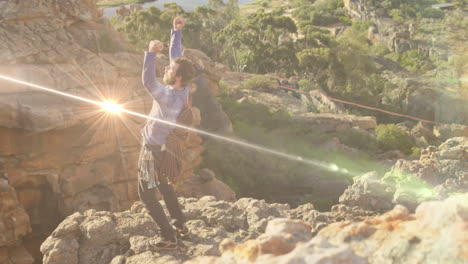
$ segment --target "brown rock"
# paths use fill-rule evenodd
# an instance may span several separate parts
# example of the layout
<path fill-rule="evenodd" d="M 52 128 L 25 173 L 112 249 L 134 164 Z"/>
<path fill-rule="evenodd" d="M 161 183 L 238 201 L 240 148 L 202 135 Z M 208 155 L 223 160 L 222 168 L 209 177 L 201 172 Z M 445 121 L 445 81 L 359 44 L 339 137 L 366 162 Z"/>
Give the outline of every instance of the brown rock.
<path fill-rule="evenodd" d="M 212 171 L 207 169 L 200 170 L 200 175 L 196 175 L 192 174 L 182 183 L 176 187 L 176 191 L 180 194 L 185 197 L 191 197 L 200 198 L 207 195 L 214 196 L 218 200 L 230 201 L 234 201 L 236 198 L 235 192 L 231 188 L 221 181 L 217 179 Z"/>

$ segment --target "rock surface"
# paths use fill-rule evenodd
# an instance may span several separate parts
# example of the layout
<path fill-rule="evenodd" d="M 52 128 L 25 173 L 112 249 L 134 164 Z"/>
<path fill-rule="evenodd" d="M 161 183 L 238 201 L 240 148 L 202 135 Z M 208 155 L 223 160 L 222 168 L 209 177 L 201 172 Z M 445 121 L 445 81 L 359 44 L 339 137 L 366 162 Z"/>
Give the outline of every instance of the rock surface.
<path fill-rule="evenodd" d="M 445 198 L 456 193 L 468 193 L 468 137 L 456 137 L 448 140 L 438 147 L 430 146 L 423 151 L 419 160 L 410 160 L 400 159 L 383 177 L 375 172 L 368 173 L 354 178 L 354 182 L 352 186 L 348 187 L 340 198 L 340 203 L 350 206 L 357 206 L 367 210 L 378 212 L 384 212 L 390 209 L 397 204 L 403 204 L 411 210 L 415 209 L 417 205 L 423 201 L 428 200 Z"/>
<path fill-rule="evenodd" d="M 333 132 L 343 130 L 348 130 L 352 128 L 356 128 L 362 130 L 374 130 L 377 125 L 375 117 L 366 117 L 350 115 L 324 114 L 306 113 L 296 116 L 292 117 L 295 121 L 304 125 L 305 129 L 312 131 L 324 133 Z"/>
<path fill-rule="evenodd" d="M 270 204 L 250 198 L 243 198 L 233 203 L 217 200 L 213 197 L 207 196 L 200 199 L 179 199 L 185 208 L 190 239 L 179 242 L 179 249 L 172 251 L 153 251 L 150 246 L 159 240 L 156 230 L 156 226 L 140 203 L 135 203 L 129 211 L 119 213 L 101 212 L 89 210 L 84 213 L 76 213 L 66 218 L 41 246 L 45 264 L 71 262 L 76 264 L 83 263 L 219 263 L 342 263 L 411 263 L 425 262 L 428 258 L 437 263 L 468 263 L 466 229 L 468 222 L 468 194 L 449 197 L 446 201 L 425 202 L 418 206 L 415 214 L 410 214 L 406 207 L 398 205 L 383 215 L 373 216 L 363 211 L 352 209 L 347 211 L 343 205 L 335 207 L 332 212 L 322 213 L 315 211 L 311 203 L 292 210 L 285 204 Z"/>
<path fill-rule="evenodd" d="M 18 200 L 17 195 L 13 187 L 11 187 L 5 178 L 0 176 L 0 263 L 11 264 L 32 264 L 34 260 L 30 253 L 27 252 L 22 243 L 22 239 L 31 232 L 30 218 L 23 207 Z"/>

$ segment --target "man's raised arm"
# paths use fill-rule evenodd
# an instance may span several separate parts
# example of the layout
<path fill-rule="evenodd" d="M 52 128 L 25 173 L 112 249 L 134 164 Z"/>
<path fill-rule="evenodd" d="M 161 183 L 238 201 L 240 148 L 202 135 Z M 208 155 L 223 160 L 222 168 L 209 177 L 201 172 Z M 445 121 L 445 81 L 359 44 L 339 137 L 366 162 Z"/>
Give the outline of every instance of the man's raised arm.
<path fill-rule="evenodd" d="M 145 52 L 145 54 L 142 75 L 142 81 L 144 86 L 155 100 L 156 100 L 163 96 L 165 87 L 156 79 L 156 56 L 158 52 L 161 52 L 164 46 L 159 40 L 152 40 L 149 45 L 149 51 Z"/>
<path fill-rule="evenodd" d="M 182 42 L 181 44 L 182 33 L 181 31 L 185 25 L 185 20 L 181 17 L 176 17 L 173 21 L 173 29 L 171 30 L 170 49 L 170 59 L 171 61 L 177 58 L 182 56 Z"/>

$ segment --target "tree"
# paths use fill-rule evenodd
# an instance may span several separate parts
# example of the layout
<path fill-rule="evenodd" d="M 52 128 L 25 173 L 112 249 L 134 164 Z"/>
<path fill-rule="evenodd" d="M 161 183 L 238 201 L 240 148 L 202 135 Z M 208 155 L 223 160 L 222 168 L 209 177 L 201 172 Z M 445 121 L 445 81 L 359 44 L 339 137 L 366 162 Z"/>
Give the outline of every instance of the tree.
<path fill-rule="evenodd" d="M 166 43 L 169 43 L 169 31 L 172 27 L 172 19 L 177 16 L 182 16 L 187 18 L 186 31 L 183 33 L 187 36 L 183 38 L 183 43 L 185 47 L 197 49 L 201 50 L 216 61 L 219 58 L 220 50 L 214 43 L 214 32 L 219 32 L 233 19 L 238 16 L 239 10 L 238 5 L 238 0 L 230 0 L 225 4 L 220 0 L 222 4 L 217 1 L 211 1 L 210 5 L 218 8 L 212 8 L 208 6 L 199 6 L 192 12 L 185 12 L 180 6 L 175 3 L 168 3 L 164 4 L 164 9 L 161 10 L 155 7 L 151 7 L 147 10 L 133 13 L 117 26 L 118 31 L 125 33 L 130 42 L 139 49 L 145 49 L 149 41 L 154 39 L 158 39 Z"/>
<path fill-rule="evenodd" d="M 295 47 L 290 35 L 297 32 L 296 25 L 292 19 L 275 13 L 267 13 L 261 10 L 242 18 L 234 20 L 216 35 L 216 42 L 223 47 L 222 57 L 228 64 L 234 68 L 241 69 L 245 64 L 245 70 L 254 73 L 266 73 L 278 70 L 292 74 L 292 67 L 297 64 L 297 60 L 295 56 Z"/>

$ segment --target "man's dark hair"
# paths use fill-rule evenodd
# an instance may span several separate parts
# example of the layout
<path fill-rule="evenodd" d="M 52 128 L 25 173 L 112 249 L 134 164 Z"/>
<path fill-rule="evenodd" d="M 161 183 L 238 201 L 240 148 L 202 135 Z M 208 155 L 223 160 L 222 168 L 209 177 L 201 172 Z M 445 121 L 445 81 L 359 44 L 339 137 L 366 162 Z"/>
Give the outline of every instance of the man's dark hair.
<path fill-rule="evenodd" d="M 176 72 L 176 76 L 181 76 L 181 84 L 183 85 L 187 85 L 193 78 L 195 74 L 195 69 L 194 71 L 193 63 L 188 59 L 184 57 L 179 57 L 174 60 L 174 62 L 178 64 L 179 66 Z"/>

